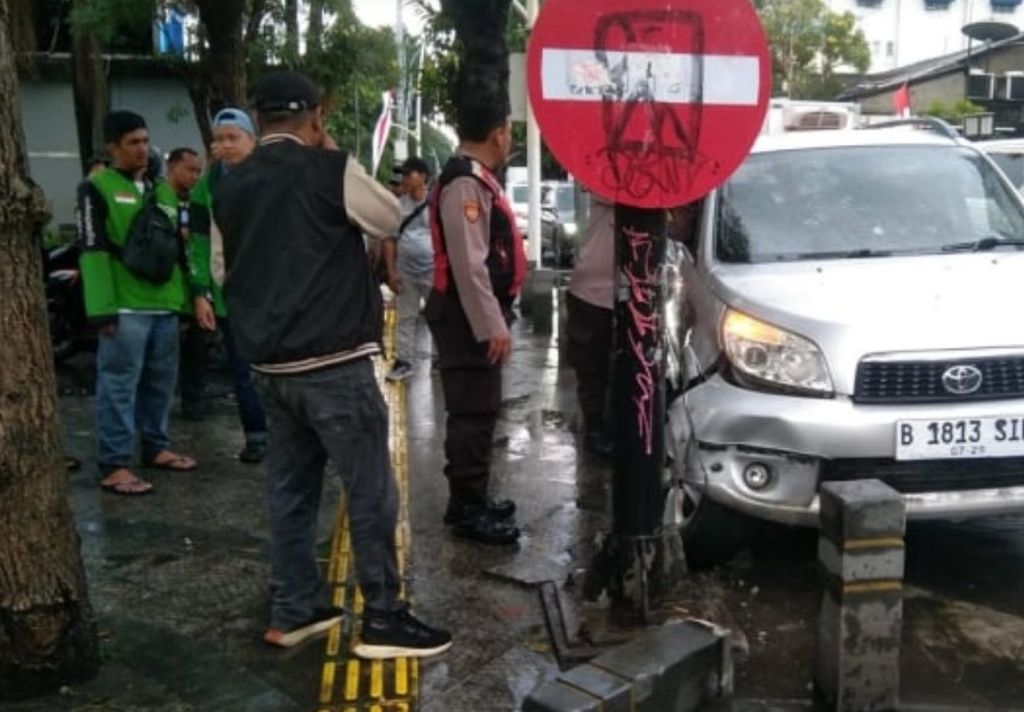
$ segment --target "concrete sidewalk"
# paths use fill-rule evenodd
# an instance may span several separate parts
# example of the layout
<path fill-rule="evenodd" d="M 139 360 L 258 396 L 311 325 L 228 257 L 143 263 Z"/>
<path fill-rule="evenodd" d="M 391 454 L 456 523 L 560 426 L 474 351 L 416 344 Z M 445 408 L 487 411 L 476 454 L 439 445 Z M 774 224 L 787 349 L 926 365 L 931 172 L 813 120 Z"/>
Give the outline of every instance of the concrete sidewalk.
<path fill-rule="evenodd" d="M 199 712 L 301 712 L 416 709 L 433 712 L 514 711 L 536 683 L 557 670 L 535 587 L 528 583 L 551 579 L 563 585 L 590 563 L 595 535 L 606 525 L 607 468 L 578 460 L 573 426 L 575 404 L 572 371 L 559 367 L 558 342 L 519 324 L 506 380 L 504 413 L 495 438 L 494 494 L 516 498 L 525 535 L 517 547 L 489 548 L 450 537 L 440 522 L 448 496 L 442 474 L 444 417 L 440 381 L 426 355 L 405 387 L 409 526 L 406 575 L 415 610 L 429 622 L 451 628 L 457 640 L 449 654 L 407 670 L 408 695 L 398 695 L 396 669 L 381 667 L 381 696 L 373 703 L 374 669 L 359 670 L 361 702 L 346 700 L 349 667 L 341 647 L 332 655 L 324 638 L 287 653 L 268 648 L 259 641 L 268 613 L 268 538 L 261 467 L 237 462 L 242 439 L 233 400 L 213 397 L 214 414 L 202 424 L 173 420 L 175 445 L 202 461 L 198 473 L 145 472 L 158 487 L 152 496 L 136 500 L 100 493 L 93 464 L 93 399 L 87 394 L 93 364 L 86 354 L 61 371 L 61 409 L 69 452 L 87 463 L 71 477 L 73 504 L 101 636 L 104 664 L 98 679 L 47 698 L 0 707 L 5 712 Z M 1004 709 L 1024 698 L 1024 651 L 1019 569 L 1024 563 L 1020 523 L 962 528 L 932 527 L 910 531 L 910 579 L 904 654 L 904 698 L 910 702 L 955 705 L 974 710 Z M 749 550 L 721 570 L 693 574 L 664 608 L 668 615 L 704 617 L 735 629 L 749 653 L 737 668 L 738 693 L 755 698 L 796 700 L 792 703 L 738 702 L 733 712 L 783 712 L 806 709 L 815 617 L 818 603 L 813 533 L 772 527 L 760 529 Z M 573 631 L 596 635 L 601 625 L 620 635 L 603 610 L 578 606 L 575 586 L 561 587 Z M 341 493 L 337 477 L 331 477 L 325 492 L 319 535 L 325 572 L 332 552 L 332 535 Z M 221 393 L 229 390 L 223 373 L 213 385 Z M 325 663 L 335 664 L 328 696 Z"/>

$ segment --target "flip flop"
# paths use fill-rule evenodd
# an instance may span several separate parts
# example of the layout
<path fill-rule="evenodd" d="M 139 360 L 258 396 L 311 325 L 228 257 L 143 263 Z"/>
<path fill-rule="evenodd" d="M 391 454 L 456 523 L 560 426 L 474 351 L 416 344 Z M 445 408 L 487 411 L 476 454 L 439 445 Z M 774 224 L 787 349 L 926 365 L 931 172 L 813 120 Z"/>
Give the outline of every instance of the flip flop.
<path fill-rule="evenodd" d="M 148 461 L 144 464 L 147 468 L 177 472 L 190 472 L 198 469 L 198 463 L 190 457 L 182 455 L 174 454 L 174 456 L 163 462 L 157 462 L 153 460 Z"/>
<path fill-rule="evenodd" d="M 119 496 L 130 497 L 136 497 L 148 495 L 152 493 L 154 488 L 152 484 L 137 478 L 129 480 L 121 480 L 116 482 L 106 483 L 100 483 L 100 487 L 102 491 Z M 142 489 L 128 489 L 139 485 L 143 485 Z"/>

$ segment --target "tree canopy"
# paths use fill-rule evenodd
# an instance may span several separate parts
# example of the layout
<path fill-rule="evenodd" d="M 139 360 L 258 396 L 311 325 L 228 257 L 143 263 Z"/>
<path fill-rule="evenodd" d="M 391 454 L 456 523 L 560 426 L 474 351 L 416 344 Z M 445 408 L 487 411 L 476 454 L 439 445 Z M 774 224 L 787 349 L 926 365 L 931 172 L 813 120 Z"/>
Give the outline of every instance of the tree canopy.
<path fill-rule="evenodd" d="M 755 0 L 755 4 L 768 38 L 773 64 L 773 81 L 775 92 L 793 98 L 831 99 L 844 88 L 836 75 L 844 68 L 862 73 L 870 66 L 870 50 L 862 32 L 856 28 L 856 19 L 851 12 L 839 13 L 830 11 L 822 0 Z"/>

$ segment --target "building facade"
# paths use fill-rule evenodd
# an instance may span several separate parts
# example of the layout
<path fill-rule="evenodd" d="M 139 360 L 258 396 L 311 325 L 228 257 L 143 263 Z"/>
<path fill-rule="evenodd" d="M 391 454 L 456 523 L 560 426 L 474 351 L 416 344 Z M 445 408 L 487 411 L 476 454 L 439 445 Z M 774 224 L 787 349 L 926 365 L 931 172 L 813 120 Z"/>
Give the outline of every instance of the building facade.
<path fill-rule="evenodd" d="M 982 21 L 992 21 L 1014 25 L 1019 30 L 1024 29 L 1024 0 L 824 0 L 833 12 L 850 12 L 854 14 L 871 50 L 870 73 L 883 72 L 932 58 L 968 49 L 968 39 L 961 30 L 965 25 Z M 976 39 L 973 44 L 976 48 L 980 44 Z"/>

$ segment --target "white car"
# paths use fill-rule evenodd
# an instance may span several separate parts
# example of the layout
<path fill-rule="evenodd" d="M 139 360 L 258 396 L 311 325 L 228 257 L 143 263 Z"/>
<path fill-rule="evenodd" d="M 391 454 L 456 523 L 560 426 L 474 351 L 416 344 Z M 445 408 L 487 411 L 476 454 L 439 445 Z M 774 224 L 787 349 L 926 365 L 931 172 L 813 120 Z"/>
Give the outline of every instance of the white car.
<path fill-rule="evenodd" d="M 690 555 L 698 559 L 720 558 L 737 541 L 736 513 L 789 524 L 817 526 L 819 486 L 826 481 L 879 477 L 904 495 L 909 519 L 959 518 L 1024 512 L 1024 319 L 1015 311 L 1024 283 L 1024 201 L 1007 179 L 977 147 L 959 138 L 938 121 L 928 130 L 907 127 L 763 136 L 736 175 L 704 201 L 701 223 L 677 264 L 668 321 L 673 400 L 669 407 L 670 452 L 683 490 L 678 513 Z"/>

